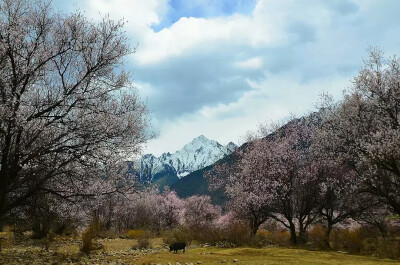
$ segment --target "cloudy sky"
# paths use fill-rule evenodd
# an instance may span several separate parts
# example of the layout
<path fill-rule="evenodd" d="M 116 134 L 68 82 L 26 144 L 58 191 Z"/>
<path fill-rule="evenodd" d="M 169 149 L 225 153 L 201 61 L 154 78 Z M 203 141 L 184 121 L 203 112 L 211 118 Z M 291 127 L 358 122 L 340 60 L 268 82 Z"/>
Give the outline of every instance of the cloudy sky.
<path fill-rule="evenodd" d="M 83 0 L 75 1 L 53 0 L 56 9 L 70 11 L 78 8 L 95 20 L 108 13 L 113 19 L 127 19 L 126 31 L 133 46 L 138 45 L 137 52 L 130 57 L 126 66 L 133 73 L 134 83 L 149 106 L 153 128 L 158 134 L 158 138 L 150 141 L 145 149 L 146 153 L 160 154 L 177 150 L 200 134 L 225 144 L 231 141 L 238 143 L 247 130 L 254 130 L 260 122 L 280 120 L 293 113 L 299 116 L 313 110 L 320 94 L 326 91 L 339 100 L 342 90 L 351 86 L 351 77 L 357 73 L 367 55 L 367 47 L 378 46 L 388 55 L 400 54 L 400 0 L 390 0 L 213 0 Z"/>

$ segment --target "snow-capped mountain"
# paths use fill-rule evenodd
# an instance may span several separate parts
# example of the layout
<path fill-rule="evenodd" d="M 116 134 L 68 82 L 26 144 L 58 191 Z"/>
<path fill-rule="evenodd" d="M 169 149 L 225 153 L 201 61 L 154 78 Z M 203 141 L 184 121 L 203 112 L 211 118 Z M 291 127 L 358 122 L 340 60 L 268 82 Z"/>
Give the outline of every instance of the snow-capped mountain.
<path fill-rule="evenodd" d="M 224 146 L 220 144 L 216 141 L 207 139 L 205 136 L 201 135 L 187 144 L 180 150 L 172 154 L 170 153 L 163 153 L 159 158 L 151 154 L 144 155 L 140 160 L 139 169 L 139 174 L 141 178 L 145 178 L 153 182 L 154 182 L 168 175 L 170 179 L 174 178 L 177 180 L 187 175 L 192 172 L 212 164 L 223 157 L 233 152 L 237 147 L 234 143 L 230 142 L 228 145 Z M 168 184 L 175 181 L 169 180 Z"/>

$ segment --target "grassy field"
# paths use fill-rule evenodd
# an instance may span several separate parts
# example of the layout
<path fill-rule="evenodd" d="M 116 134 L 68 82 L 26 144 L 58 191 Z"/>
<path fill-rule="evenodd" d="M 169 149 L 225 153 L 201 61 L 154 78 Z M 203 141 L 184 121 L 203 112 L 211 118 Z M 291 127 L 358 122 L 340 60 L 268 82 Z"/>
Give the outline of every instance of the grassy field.
<path fill-rule="evenodd" d="M 244 248 L 225 249 L 215 248 L 202 248 L 190 249 L 184 254 L 173 254 L 168 252 L 164 252 L 156 254 L 151 254 L 140 257 L 135 264 L 166 264 L 169 262 L 174 265 L 177 261 L 181 264 L 190 263 L 197 264 L 199 260 L 203 264 L 242 264 L 251 265 L 255 264 L 282 265 L 308 265 L 312 264 L 331 265 L 340 265 L 338 264 L 355 265 L 361 264 L 365 265 L 386 264 L 400 264 L 400 261 L 386 260 L 378 259 L 371 257 L 367 257 L 331 252 L 310 251 L 304 250 L 273 247 L 264 249 Z"/>
<path fill-rule="evenodd" d="M 175 265 L 177 261 L 182 265 L 193 263 L 194 264 L 242 264 L 251 265 L 255 264 L 298 265 L 322 264 L 331 265 L 340 264 L 353 265 L 364 264 L 368 265 L 383 264 L 396 264 L 400 265 L 400 261 L 377 259 L 373 257 L 366 257 L 334 252 L 308 251 L 306 250 L 275 247 L 258 249 L 254 248 L 235 248 L 191 247 L 184 254 L 180 252 L 177 254 L 169 253 L 161 239 L 157 238 L 151 240 L 152 248 L 145 250 L 135 250 L 136 240 L 130 239 L 107 239 L 97 240 L 105 247 L 101 250 L 92 252 L 89 256 L 80 253 L 79 248 L 80 240 L 69 238 L 59 238 L 47 248 L 39 242 L 41 241 L 29 240 L 17 245 L 5 246 L 0 254 L 0 264 L 27 264 L 31 265 L 36 264 L 135 264 L 139 265 L 148 264 L 170 264 Z"/>

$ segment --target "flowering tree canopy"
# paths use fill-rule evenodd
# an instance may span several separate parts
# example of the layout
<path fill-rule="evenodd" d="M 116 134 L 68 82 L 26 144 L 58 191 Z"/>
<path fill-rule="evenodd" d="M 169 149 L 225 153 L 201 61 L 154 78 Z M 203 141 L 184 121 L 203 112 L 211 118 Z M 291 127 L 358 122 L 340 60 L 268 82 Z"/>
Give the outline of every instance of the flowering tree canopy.
<path fill-rule="evenodd" d="M 243 219 L 248 219 L 254 233 L 262 223 L 269 218 L 273 218 L 281 223 L 291 231 L 292 242 L 297 243 L 296 222 L 299 226 L 301 240 L 309 226 L 313 223 L 317 215 L 317 202 L 319 193 L 318 176 L 318 168 L 309 154 L 309 148 L 311 144 L 312 130 L 312 121 L 294 119 L 287 124 L 266 137 L 252 141 L 243 152 L 239 164 L 234 167 L 225 167 L 230 173 L 226 174 L 222 165 L 214 169 L 214 175 L 209 176 L 212 187 L 225 186 L 225 190 L 229 197 L 232 211 L 241 214 Z"/>
<path fill-rule="evenodd" d="M 363 184 L 363 191 L 378 197 L 381 202 L 387 205 L 396 213 L 400 214 L 400 111 L 400 61 L 397 57 L 393 57 L 386 61 L 381 50 L 372 49 L 369 58 L 360 72 L 354 79 L 352 90 L 346 94 L 344 100 L 339 104 L 333 104 L 327 100 L 328 104 L 324 104 L 323 109 L 327 114 L 322 124 L 322 130 L 319 137 L 324 138 L 322 151 L 340 159 L 345 164 L 352 167 L 357 173 Z"/>
<path fill-rule="evenodd" d="M 28 201 L 34 195 L 41 192 L 71 200 L 83 195 L 90 195 L 96 192 L 95 188 L 103 188 L 97 182 L 115 177 L 118 171 L 112 171 L 114 163 L 122 161 L 121 157 L 129 152 L 135 152 L 146 139 L 144 131 L 146 124 L 146 108 L 139 100 L 136 92 L 130 88 L 129 75 L 122 70 L 124 56 L 132 52 L 127 44 L 127 40 L 122 30 L 123 22 L 115 22 L 106 17 L 97 23 L 88 20 L 79 13 L 68 15 L 53 13 L 49 3 L 42 1 L 35 2 L 19 0 L 1 0 L 0 5 L 0 163 L 0 219 Z"/>

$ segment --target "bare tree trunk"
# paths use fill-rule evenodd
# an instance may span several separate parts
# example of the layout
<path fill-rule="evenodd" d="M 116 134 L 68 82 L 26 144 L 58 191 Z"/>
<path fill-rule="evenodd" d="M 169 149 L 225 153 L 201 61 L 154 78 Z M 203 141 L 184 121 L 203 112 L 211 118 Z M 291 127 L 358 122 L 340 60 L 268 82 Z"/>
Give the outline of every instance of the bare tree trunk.
<path fill-rule="evenodd" d="M 295 226 L 293 222 L 290 222 L 290 233 L 291 235 L 290 240 L 293 245 L 297 245 L 298 244 L 298 240 L 296 232 L 296 230 Z"/>
<path fill-rule="evenodd" d="M 253 235 L 256 235 L 257 231 L 258 231 L 259 225 L 256 221 L 253 221 L 251 224 L 251 230 Z"/>
<path fill-rule="evenodd" d="M 331 248 L 330 245 L 330 236 L 332 229 L 333 225 L 329 221 L 325 232 L 324 242 L 325 246 L 329 249 Z"/>
<path fill-rule="evenodd" d="M 307 241 L 307 233 L 305 228 L 303 224 L 301 222 L 299 225 L 299 230 L 298 243 L 301 244 L 305 244 Z"/>
<path fill-rule="evenodd" d="M 384 224 L 381 224 L 377 225 L 377 226 L 383 238 L 384 236 L 384 239 L 387 235 L 387 226 Z"/>

